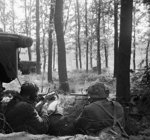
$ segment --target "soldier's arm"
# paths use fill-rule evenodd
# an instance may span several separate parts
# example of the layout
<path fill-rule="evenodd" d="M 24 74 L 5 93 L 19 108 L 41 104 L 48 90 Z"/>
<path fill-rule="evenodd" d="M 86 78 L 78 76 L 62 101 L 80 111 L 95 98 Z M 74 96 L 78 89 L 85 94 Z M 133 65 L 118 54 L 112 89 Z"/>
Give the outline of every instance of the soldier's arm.
<path fill-rule="evenodd" d="M 28 117 L 27 125 L 28 125 L 34 129 L 38 134 L 46 133 L 48 131 L 49 123 L 48 116 L 46 112 L 43 112 L 41 115 L 41 117 L 33 106 L 32 108 L 32 105 L 28 104 L 25 106 L 26 114 L 27 116 L 25 117 Z"/>
<path fill-rule="evenodd" d="M 86 132 L 85 131 L 87 130 L 85 129 L 89 127 L 89 122 L 88 124 L 89 120 L 88 115 L 89 111 L 85 108 L 84 109 L 76 120 L 75 119 L 74 126 L 76 130 L 78 134 L 79 133 L 85 134 Z"/>

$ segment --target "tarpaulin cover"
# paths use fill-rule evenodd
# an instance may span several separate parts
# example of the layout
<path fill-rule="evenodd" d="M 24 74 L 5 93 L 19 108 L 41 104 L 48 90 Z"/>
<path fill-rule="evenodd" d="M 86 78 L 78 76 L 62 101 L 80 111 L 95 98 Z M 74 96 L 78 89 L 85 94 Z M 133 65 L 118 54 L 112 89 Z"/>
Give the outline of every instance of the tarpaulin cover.
<path fill-rule="evenodd" d="M 18 63 L 18 53 L 17 51 L 19 47 L 21 48 L 30 47 L 32 45 L 33 41 L 30 37 L 28 37 L 12 34 L 4 33 L 0 33 L 0 80 L 1 82 L 5 82 L 7 83 L 12 81 L 13 80 L 17 77 Z"/>

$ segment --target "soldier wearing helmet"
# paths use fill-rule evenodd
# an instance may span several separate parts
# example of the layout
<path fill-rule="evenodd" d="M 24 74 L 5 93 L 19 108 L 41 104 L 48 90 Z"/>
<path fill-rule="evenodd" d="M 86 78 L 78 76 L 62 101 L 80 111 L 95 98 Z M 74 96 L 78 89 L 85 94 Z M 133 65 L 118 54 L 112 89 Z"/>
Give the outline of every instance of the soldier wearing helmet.
<path fill-rule="evenodd" d="M 116 120 L 120 122 L 119 123 L 123 125 L 124 119 L 124 114 L 123 107 L 117 102 L 113 103 L 115 102 L 110 101 L 107 99 L 109 95 L 109 90 L 107 89 L 106 88 L 104 84 L 99 82 L 97 82 L 87 88 L 87 93 L 89 97 L 89 100 L 90 104 L 86 106 L 85 107 L 80 115 L 76 120 L 74 123 L 74 126 L 77 132 L 75 133 L 78 133 L 90 135 L 97 135 L 105 128 L 109 127 L 113 125 L 114 121 L 113 116 L 114 118 L 114 109 L 116 113 L 115 112 Z"/>
<path fill-rule="evenodd" d="M 14 131 L 14 132 L 25 131 L 34 134 L 38 134 L 47 133 L 49 125 L 48 114 L 45 109 L 40 112 L 40 114 L 38 113 L 35 107 L 35 104 L 37 100 L 37 96 L 39 88 L 38 88 L 36 84 L 28 82 L 25 82 L 21 87 L 20 94 L 14 97 L 8 104 L 5 115 L 6 117 L 7 122 L 8 122 Z"/>

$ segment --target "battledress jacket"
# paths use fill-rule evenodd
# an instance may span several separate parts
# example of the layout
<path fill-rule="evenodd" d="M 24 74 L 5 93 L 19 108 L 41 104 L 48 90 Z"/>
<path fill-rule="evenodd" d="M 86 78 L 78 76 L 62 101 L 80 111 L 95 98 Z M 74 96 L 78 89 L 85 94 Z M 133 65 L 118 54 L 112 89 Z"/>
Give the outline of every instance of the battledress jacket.
<path fill-rule="evenodd" d="M 113 115 L 114 111 L 114 106 L 111 101 L 105 100 L 100 100 L 102 101 L 97 101 L 90 104 L 86 106 L 85 107 L 80 115 L 75 122 L 74 125 L 77 132 L 78 133 L 80 133 L 90 135 L 95 135 L 99 133 L 103 129 L 113 125 L 114 120 L 98 105 L 100 104 L 111 114 Z M 117 120 L 122 124 L 120 125 L 124 125 L 124 114 L 123 107 L 117 102 L 115 102 L 116 116 Z"/>
<path fill-rule="evenodd" d="M 40 134 L 47 133 L 49 125 L 48 115 L 43 113 L 40 116 L 38 113 L 35 108 L 33 104 L 27 100 L 25 100 L 20 96 L 16 96 L 9 102 L 6 110 L 5 115 L 7 121 L 10 125 L 14 131 L 15 132 L 25 131 L 34 134 Z"/>

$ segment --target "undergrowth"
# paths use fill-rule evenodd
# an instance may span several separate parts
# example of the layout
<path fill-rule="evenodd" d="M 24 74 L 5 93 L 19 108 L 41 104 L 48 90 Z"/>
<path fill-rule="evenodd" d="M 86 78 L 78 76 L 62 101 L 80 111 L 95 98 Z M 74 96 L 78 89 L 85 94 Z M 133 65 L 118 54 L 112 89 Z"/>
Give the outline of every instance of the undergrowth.
<path fill-rule="evenodd" d="M 104 74 L 99 75 L 95 72 L 90 71 L 87 73 L 83 70 L 75 70 L 77 71 L 68 72 L 68 80 L 71 94 L 72 93 L 81 92 L 85 90 L 92 82 L 99 81 L 104 83 L 109 86 L 114 86 L 114 80 L 111 75 L 105 72 Z M 50 90 L 59 89 L 59 81 L 58 74 L 57 72 L 53 72 L 53 82 L 49 83 L 47 79 L 47 73 L 46 73 L 39 75 L 35 74 L 23 75 L 19 73 L 18 78 L 9 83 L 3 84 L 6 89 L 11 90 L 15 90 L 19 91 L 20 89 L 21 84 L 25 81 L 28 81 L 36 83 L 39 87 L 40 88 L 40 92 L 47 92 L 50 87 Z"/>

